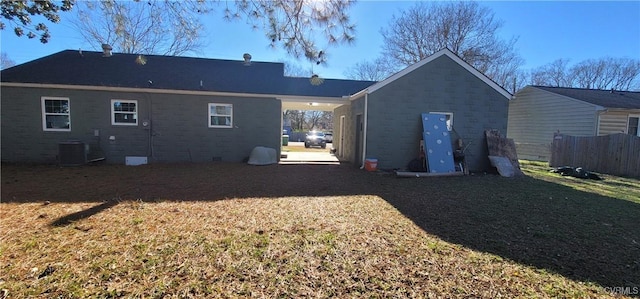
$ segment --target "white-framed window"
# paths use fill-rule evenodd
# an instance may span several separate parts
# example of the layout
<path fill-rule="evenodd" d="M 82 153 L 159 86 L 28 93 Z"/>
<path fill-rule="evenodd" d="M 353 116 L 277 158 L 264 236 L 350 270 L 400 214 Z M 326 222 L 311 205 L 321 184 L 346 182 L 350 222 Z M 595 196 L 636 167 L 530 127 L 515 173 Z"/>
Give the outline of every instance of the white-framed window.
<path fill-rule="evenodd" d="M 453 129 L 453 113 L 449 112 L 429 112 L 431 113 L 438 114 L 442 114 L 446 116 L 446 123 L 448 131 L 452 131 Z"/>
<path fill-rule="evenodd" d="M 209 128 L 233 128 L 233 104 L 210 103 L 208 104 Z"/>
<path fill-rule="evenodd" d="M 640 122 L 640 115 L 629 115 L 628 120 L 628 122 L 627 133 L 631 135 L 640 136 L 639 124 Z"/>
<path fill-rule="evenodd" d="M 71 131 L 70 106 L 70 102 L 69 98 L 57 97 L 41 97 L 43 129 L 45 131 Z"/>
<path fill-rule="evenodd" d="M 121 100 L 117 99 L 115 100 L 111 100 L 111 119 L 112 125 L 125 125 L 134 126 L 138 125 L 138 100 Z"/>

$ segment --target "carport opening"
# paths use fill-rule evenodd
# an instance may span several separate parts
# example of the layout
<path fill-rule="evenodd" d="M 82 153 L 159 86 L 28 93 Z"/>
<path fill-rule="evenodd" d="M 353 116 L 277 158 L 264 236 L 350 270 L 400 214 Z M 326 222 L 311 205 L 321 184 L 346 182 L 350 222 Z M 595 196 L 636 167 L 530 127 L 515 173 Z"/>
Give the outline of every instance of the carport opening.
<path fill-rule="evenodd" d="M 333 116 L 333 110 L 343 103 L 302 101 L 282 101 L 282 127 L 283 133 L 282 138 L 281 149 L 280 164 L 321 164 L 332 165 L 341 164 L 335 152 L 332 138 L 334 125 Z M 310 132 L 316 132 L 319 134 L 310 134 Z"/>

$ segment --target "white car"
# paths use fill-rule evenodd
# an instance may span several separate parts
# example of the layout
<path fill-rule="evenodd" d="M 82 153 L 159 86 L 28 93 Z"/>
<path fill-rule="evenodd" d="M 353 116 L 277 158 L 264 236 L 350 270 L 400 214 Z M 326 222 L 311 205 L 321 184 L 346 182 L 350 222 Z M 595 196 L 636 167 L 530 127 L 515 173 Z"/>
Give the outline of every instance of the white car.
<path fill-rule="evenodd" d="M 307 133 L 305 141 L 305 148 L 308 148 L 312 146 L 319 146 L 323 149 L 326 148 L 326 144 L 325 133 L 321 132 L 312 131 Z"/>
<path fill-rule="evenodd" d="M 333 137 L 332 132 L 325 132 L 325 139 L 327 143 L 332 143 Z"/>

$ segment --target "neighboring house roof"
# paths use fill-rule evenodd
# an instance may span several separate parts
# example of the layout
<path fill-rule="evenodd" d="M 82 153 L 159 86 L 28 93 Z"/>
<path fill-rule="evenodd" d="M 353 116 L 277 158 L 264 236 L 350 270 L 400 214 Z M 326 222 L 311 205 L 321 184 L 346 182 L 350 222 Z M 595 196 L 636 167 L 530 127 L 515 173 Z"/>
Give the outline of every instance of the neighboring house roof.
<path fill-rule="evenodd" d="M 230 93 L 325 97 L 339 97 L 348 96 L 376 83 L 369 81 L 326 79 L 319 85 L 312 85 L 308 78 L 300 78 L 284 77 L 284 63 L 252 62 L 246 65 L 243 61 L 152 55 L 144 55 L 144 63 L 139 63 L 139 55 L 115 53 L 109 57 L 104 57 L 103 53 L 71 50 L 66 50 L 1 71 L 1 82 L 102 87 L 112 87 L 221 92 Z"/>
<path fill-rule="evenodd" d="M 450 58 L 468 71 L 491 87 L 506 98 L 511 99 L 513 95 L 485 75 L 463 60 L 450 50 L 445 48 L 408 67 L 373 85 L 367 88 L 366 92 L 370 93 L 375 91 L 398 79 L 432 61 L 442 56 L 446 56 Z"/>
<path fill-rule="evenodd" d="M 536 88 L 585 102 L 607 108 L 615 108 L 640 109 L 640 92 L 608 90 L 588 89 L 539 86 L 530 86 Z"/>

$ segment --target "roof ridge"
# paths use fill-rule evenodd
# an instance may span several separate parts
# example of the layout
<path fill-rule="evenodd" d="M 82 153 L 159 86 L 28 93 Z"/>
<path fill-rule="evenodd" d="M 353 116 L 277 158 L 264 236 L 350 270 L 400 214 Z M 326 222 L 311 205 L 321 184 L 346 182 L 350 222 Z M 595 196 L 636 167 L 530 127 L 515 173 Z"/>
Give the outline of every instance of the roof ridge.
<path fill-rule="evenodd" d="M 141 55 L 150 58 L 154 57 L 176 59 L 193 59 L 212 60 L 216 61 L 239 62 L 244 63 L 244 59 L 225 59 L 217 58 L 205 57 L 174 55 L 151 54 L 137 53 L 112 52 L 112 56 L 133 56 L 133 57 Z M 103 55 L 103 51 L 88 50 L 84 50 L 80 49 L 76 50 L 71 49 L 67 49 L 42 57 L 42 58 L 58 54 L 67 53 L 71 53 L 75 52 L 83 55 L 87 53 L 94 54 Z M 260 61 L 251 60 L 251 63 L 272 64 L 276 65 L 280 64 L 284 65 L 286 63 L 282 62 Z"/>

